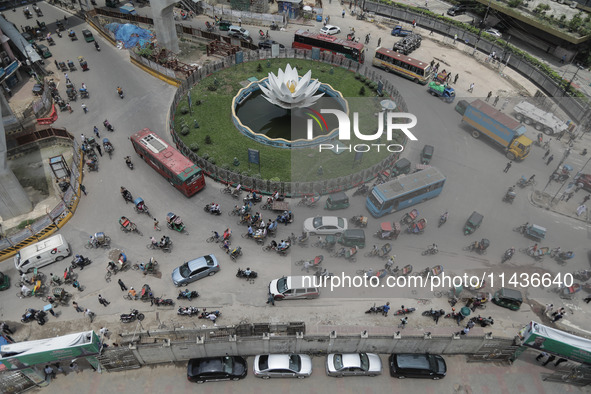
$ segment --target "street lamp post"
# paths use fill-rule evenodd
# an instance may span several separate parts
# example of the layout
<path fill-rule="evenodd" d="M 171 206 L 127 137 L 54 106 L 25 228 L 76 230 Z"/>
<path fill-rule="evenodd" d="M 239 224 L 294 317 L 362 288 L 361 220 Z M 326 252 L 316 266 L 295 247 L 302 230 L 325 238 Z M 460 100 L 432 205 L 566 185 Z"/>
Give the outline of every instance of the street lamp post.
<path fill-rule="evenodd" d="M 576 77 L 578 73 L 583 67 L 579 65 L 577 65 L 577 69 L 573 77 L 568 82 L 565 88 L 565 93 L 568 93 L 569 90 L 573 80 L 575 80 Z"/>

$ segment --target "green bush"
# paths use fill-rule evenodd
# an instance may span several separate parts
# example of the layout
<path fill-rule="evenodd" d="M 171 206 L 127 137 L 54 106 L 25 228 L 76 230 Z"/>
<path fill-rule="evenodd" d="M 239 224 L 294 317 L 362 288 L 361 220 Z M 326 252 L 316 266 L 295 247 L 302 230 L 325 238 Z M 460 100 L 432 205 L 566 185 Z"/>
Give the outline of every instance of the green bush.
<path fill-rule="evenodd" d="M 206 154 L 203 154 L 202 158 L 205 160 L 208 160 L 210 156 L 208 153 L 204 153 Z"/>
<path fill-rule="evenodd" d="M 276 177 L 275 177 L 268 179 L 272 182 L 280 182 L 280 178 Z"/>
<path fill-rule="evenodd" d="M 363 83 L 365 82 L 367 78 L 364 76 L 360 76 L 359 80 Z"/>
<path fill-rule="evenodd" d="M 230 171 L 231 169 L 231 167 L 229 163 L 225 163 L 220 167 L 223 168 L 225 170 L 226 170 Z"/>
<path fill-rule="evenodd" d="M 200 148 L 198 144 L 196 143 L 192 143 L 190 146 L 190 150 L 196 153 L 197 152 L 198 152 Z"/>
<path fill-rule="evenodd" d="M 258 72 L 262 72 L 263 70 L 262 65 L 259 63 L 256 70 Z"/>
<path fill-rule="evenodd" d="M 209 85 L 208 88 L 209 91 L 215 91 L 217 90 L 217 86 L 213 85 Z"/>
<path fill-rule="evenodd" d="M 212 157 L 207 160 L 213 165 L 217 164 L 216 163 L 215 158 Z"/>
<path fill-rule="evenodd" d="M 365 90 L 365 86 L 362 86 L 359 91 L 359 95 L 363 95 L 361 96 L 365 95 L 366 91 Z"/>
<path fill-rule="evenodd" d="M 376 90 L 378 85 L 377 83 L 373 82 L 372 81 L 369 85 L 369 88 L 373 90 Z"/>
<path fill-rule="evenodd" d="M 204 140 L 205 144 L 210 145 L 212 144 L 212 140 L 210 136 L 211 135 L 206 135 Z"/>
<path fill-rule="evenodd" d="M 181 114 L 185 115 L 189 113 L 189 111 L 187 107 L 182 107 L 181 110 Z"/>
<path fill-rule="evenodd" d="M 181 131 L 180 134 L 184 136 L 188 135 L 190 133 L 190 129 L 187 127 L 183 127 L 182 129 L 181 127 Z"/>
<path fill-rule="evenodd" d="M 358 80 L 362 77 L 361 76 L 359 73 L 355 73 L 354 78 Z"/>

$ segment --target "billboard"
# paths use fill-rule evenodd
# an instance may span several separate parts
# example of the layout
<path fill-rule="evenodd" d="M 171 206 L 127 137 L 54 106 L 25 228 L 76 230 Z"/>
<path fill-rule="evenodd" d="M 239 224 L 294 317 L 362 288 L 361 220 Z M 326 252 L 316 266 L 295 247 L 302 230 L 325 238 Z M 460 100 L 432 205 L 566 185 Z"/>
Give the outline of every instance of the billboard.
<path fill-rule="evenodd" d="M 548 327 L 536 322 L 532 321 L 526 328 L 523 334 L 523 345 L 535 349 L 562 356 L 571 360 L 589 364 L 591 363 L 591 340 L 568 333 L 563 331 Z"/>

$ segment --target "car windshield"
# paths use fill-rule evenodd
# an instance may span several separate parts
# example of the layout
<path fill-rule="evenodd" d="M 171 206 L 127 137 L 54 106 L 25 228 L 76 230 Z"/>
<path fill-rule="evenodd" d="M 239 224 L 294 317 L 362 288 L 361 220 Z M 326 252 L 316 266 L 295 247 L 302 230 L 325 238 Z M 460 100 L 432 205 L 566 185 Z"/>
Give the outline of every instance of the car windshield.
<path fill-rule="evenodd" d="M 301 367 L 301 360 L 299 356 L 297 355 L 290 355 L 289 360 L 289 369 L 295 371 L 300 371 Z"/>
<path fill-rule="evenodd" d="M 230 374 L 232 373 L 233 369 L 233 361 L 232 357 L 223 357 L 222 361 L 223 363 L 223 369 L 225 373 Z"/>
<path fill-rule="evenodd" d="M 339 228 L 343 228 L 345 227 L 344 223 L 344 219 L 339 217 L 338 220 L 338 224 Z"/>
<path fill-rule="evenodd" d="M 188 262 L 187 262 L 183 264 L 183 265 L 179 267 L 179 271 L 180 275 L 184 278 L 188 278 L 191 272 L 190 268 L 189 270 Z"/>
<path fill-rule="evenodd" d="M 204 257 L 204 258 L 208 266 L 214 266 L 214 262 L 211 256 L 209 255 L 205 256 Z"/>
<path fill-rule="evenodd" d="M 268 369 L 269 368 L 268 364 L 268 360 L 269 356 L 267 355 L 261 355 L 259 358 L 259 370 L 264 371 Z"/>
<path fill-rule="evenodd" d="M 342 355 L 340 354 L 335 354 L 333 357 L 333 362 L 335 370 L 339 370 L 343 368 L 343 364 Z"/>
<path fill-rule="evenodd" d="M 315 217 L 313 220 L 313 228 L 320 228 L 318 227 L 322 226 L 322 217 Z"/>
<path fill-rule="evenodd" d="M 283 293 L 288 290 L 287 282 L 287 278 L 285 276 L 277 281 L 277 289 L 279 293 Z"/>
<path fill-rule="evenodd" d="M 360 366 L 362 370 L 367 371 L 369 370 L 369 360 L 367 354 L 363 353 L 362 353 L 358 356 L 360 356 L 361 365 Z"/>

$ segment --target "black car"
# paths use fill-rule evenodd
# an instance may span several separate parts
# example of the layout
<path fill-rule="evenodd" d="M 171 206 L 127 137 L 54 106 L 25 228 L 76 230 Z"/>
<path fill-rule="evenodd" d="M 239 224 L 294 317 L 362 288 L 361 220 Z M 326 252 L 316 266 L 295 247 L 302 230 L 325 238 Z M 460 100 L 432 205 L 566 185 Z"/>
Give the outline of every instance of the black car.
<path fill-rule="evenodd" d="M 245 358 L 238 356 L 225 356 L 221 357 L 199 358 L 189 360 L 187 370 L 187 379 L 192 382 L 201 383 L 208 381 L 235 380 L 243 379 L 247 374 L 247 364 Z"/>
<path fill-rule="evenodd" d="M 447 369 L 445 360 L 440 355 L 422 354 L 392 354 L 389 358 L 390 374 L 392 377 L 403 378 L 426 378 L 436 380 L 444 378 L 446 375 Z"/>
<path fill-rule="evenodd" d="M 464 5 L 455 5 L 453 6 L 447 10 L 447 14 L 451 16 L 456 16 L 464 14 L 467 12 L 467 7 Z"/>
<path fill-rule="evenodd" d="M 284 49 L 285 47 L 284 45 L 277 42 L 273 40 L 267 39 L 269 40 L 260 41 L 258 44 L 259 49 L 271 49 L 271 46 L 274 44 L 278 44 L 279 46 L 279 48 Z"/>

